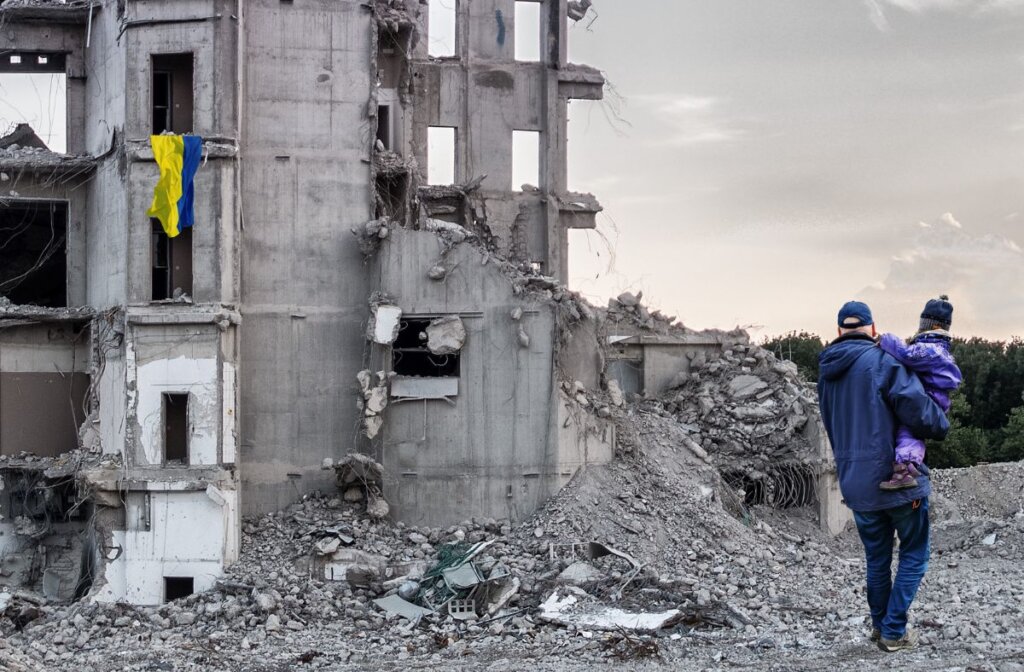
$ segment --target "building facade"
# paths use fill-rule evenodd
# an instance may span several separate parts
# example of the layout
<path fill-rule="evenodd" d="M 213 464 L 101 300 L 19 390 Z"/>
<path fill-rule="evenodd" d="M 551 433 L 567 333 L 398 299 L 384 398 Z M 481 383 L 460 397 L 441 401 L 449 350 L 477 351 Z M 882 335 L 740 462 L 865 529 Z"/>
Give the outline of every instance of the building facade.
<path fill-rule="evenodd" d="M 530 513 L 583 465 L 610 460 L 615 435 L 609 423 L 580 410 L 565 380 L 600 385 L 600 361 L 586 309 L 557 283 L 566 277 L 568 229 L 592 227 L 599 206 L 592 196 L 566 191 L 566 117 L 570 99 L 600 99 L 604 80 L 596 69 L 567 63 L 569 11 L 567 0 L 173 0 L 6 0 L 0 4 L 0 73 L 57 72 L 66 75 L 68 153 L 11 145 L 0 153 L 0 246 L 0 471 L 5 487 L 0 502 L 0 583 L 28 586 L 61 600 L 82 597 L 152 604 L 210 586 L 238 554 L 240 516 L 277 510 L 309 492 L 336 487 L 324 463 L 358 450 L 383 464 L 383 494 L 394 517 L 418 524 L 442 524 L 477 516 L 518 519 Z M 204 156 L 195 180 L 195 226 L 171 239 L 146 214 L 158 176 L 148 136 L 164 132 L 201 136 Z"/>

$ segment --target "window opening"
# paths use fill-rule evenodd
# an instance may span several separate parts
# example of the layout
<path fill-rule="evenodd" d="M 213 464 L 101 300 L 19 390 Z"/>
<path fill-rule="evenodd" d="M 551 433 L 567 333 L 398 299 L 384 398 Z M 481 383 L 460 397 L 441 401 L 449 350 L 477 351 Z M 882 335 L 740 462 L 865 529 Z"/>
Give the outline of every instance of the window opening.
<path fill-rule="evenodd" d="M 405 222 L 408 187 L 408 174 L 378 174 L 376 180 L 375 198 L 376 202 L 375 215 L 378 218 L 386 217 L 394 221 Z"/>
<path fill-rule="evenodd" d="M 192 228 L 185 228 L 174 239 L 167 236 L 159 220 L 151 219 L 152 261 L 152 300 L 156 301 L 170 299 L 192 294 L 193 280 Z"/>
<path fill-rule="evenodd" d="M 457 11 L 458 5 L 457 0 L 430 0 L 428 8 L 428 55 L 434 57 L 451 57 L 456 55 L 456 39 Z"/>
<path fill-rule="evenodd" d="M 411 36 L 407 30 L 403 29 L 398 32 L 384 32 L 380 33 L 377 64 L 378 70 L 377 76 L 379 87 L 386 89 L 399 89 L 406 62 L 406 52 Z"/>
<path fill-rule="evenodd" d="M 460 372 L 460 354 L 435 355 L 430 352 L 426 343 L 426 330 L 432 318 L 422 318 L 420 319 L 401 319 L 399 325 L 399 332 L 392 346 L 393 362 L 392 369 L 398 376 L 432 377 L 458 377 Z"/>
<path fill-rule="evenodd" d="M 427 157 L 427 181 L 429 185 L 449 185 L 455 183 L 456 131 L 455 127 L 444 127 L 432 126 L 428 128 Z"/>
<path fill-rule="evenodd" d="M 392 139 L 392 128 L 391 105 L 378 105 L 377 116 L 377 132 L 376 136 L 386 150 L 393 150 Z"/>
<path fill-rule="evenodd" d="M 194 98 L 193 87 L 193 55 L 189 53 L 152 56 L 152 134 L 160 134 L 167 131 L 177 134 L 190 133 L 193 129 Z"/>
<path fill-rule="evenodd" d="M 24 52 L 0 55 L 0 89 L 2 101 L 0 105 L 0 135 L 14 129 L 0 140 L 0 148 L 13 144 L 38 147 L 61 153 L 66 152 L 67 138 L 67 97 L 66 93 L 67 81 L 65 70 L 66 58 L 64 54 Z M 35 143 L 26 143 L 24 138 L 29 135 L 36 139 Z"/>
<path fill-rule="evenodd" d="M 186 597 L 194 593 L 194 577 L 164 577 L 164 586 L 165 602 L 169 602 L 175 600 Z"/>
<path fill-rule="evenodd" d="M 519 0 L 515 4 L 514 45 L 514 57 L 516 61 L 537 62 L 541 60 L 541 36 L 540 31 L 542 6 L 540 2 Z"/>
<path fill-rule="evenodd" d="M 67 272 L 67 206 L 66 202 L 11 200 L 0 206 L 0 295 L 17 304 L 57 307 L 67 306 L 66 276 Z"/>
<path fill-rule="evenodd" d="M 188 394 L 176 393 L 164 393 L 163 398 L 164 421 L 165 427 L 164 442 L 165 462 L 170 463 L 188 464 Z"/>
<path fill-rule="evenodd" d="M 512 191 L 521 191 L 524 185 L 531 185 L 538 188 L 540 184 L 540 131 L 532 131 L 514 130 L 512 148 Z"/>

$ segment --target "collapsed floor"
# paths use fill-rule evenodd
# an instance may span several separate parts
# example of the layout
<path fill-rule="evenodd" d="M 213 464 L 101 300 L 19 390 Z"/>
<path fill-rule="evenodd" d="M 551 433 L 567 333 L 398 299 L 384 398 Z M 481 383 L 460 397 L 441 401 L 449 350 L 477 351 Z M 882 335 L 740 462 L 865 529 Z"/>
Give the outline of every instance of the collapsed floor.
<path fill-rule="evenodd" d="M 860 549 L 851 531 L 833 539 L 820 533 L 811 509 L 747 506 L 706 461 L 682 446 L 677 421 L 642 404 L 627 404 L 613 412 L 626 448 L 612 464 L 587 469 L 532 519 L 516 527 L 497 520 L 474 520 L 445 529 L 412 528 L 367 516 L 363 503 L 344 502 L 340 492 L 309 497 L 287 510 L 244 522 L 241 559 L 215 589 L 152 608 L 94 604 L 52 605 L 30 594 L 0 592 L 0 667 L 9 670 L 233 670 L 421 668 L 500 669 L 525 662 L 538 669 L 563 669 L 632 659 L 637 666 L 667 664 L 676 669 L 719 669 L 728 665 L 764 669 L 857 669 L 880 664 L 883 656 L 866 641 Z M 903 669 L 942 669 L 1019 670 L 1024 663 L 1019 622 L 1024 613 L 1024 586 L 1017 578 L 1024 555 L 1024 463 L 937 472 L 933 512 L 935 535 L 933 562 L 912 615 L 923 631 L 923 647 L 899 658 Z M 408 578 L 422 576 L 458 548 L 490 541 L 472 561 L 485 573 L 504 568 L 519 588 L 496 614 L 463 620 L 438 613 L 409 619 L 384 610 L 374 600 L 408 591 Z M 641 569 L 617 554 L 586 561 L 587 549 L 577 549 L 577 563 L 564 545 L 594 541 L 632 557 Z"/>

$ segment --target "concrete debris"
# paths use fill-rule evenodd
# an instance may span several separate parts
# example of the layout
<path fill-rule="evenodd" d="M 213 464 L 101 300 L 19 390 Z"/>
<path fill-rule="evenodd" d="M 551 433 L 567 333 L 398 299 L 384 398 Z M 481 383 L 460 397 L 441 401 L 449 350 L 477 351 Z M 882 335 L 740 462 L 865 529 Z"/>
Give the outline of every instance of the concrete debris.
<path fill-rule="evenodd" d="M 389 393 L 388 384 L 393 374 L 382 371 L 376 373 L 376 383 L 374 383 L 374 375 L 368 370 L 364 370 L 357 373 L 357 377 L 360 387 L 360 396 L 357 403 L 363 412 L 363 433 L 370 439 L 375 438 L 383 427 L 383 419 L 382 414 L 387 406 Z"/>
<path fill-rule="evenodd" d="M 592 5 L 592 0 L 570 0 L 567 4 L 567 16 L 574 21 L 582 20 L 586 15 Z"/>
<path fill-rule="evenodd" d="M 433 610 L 427 609 L 411 603 L 402 598 L 397 595 L 392 595 L 387 597 L 375 599 L 374 602 L 377 606 L 392 615 L 397 615 L 410 620 L 416 620 L 422 617 L 435 613 Z"/>
<path fill-rule="evenodd" d="M 614 464 L 587 470 L 532 518 L 517 526 L 501 520 L 470 520 L 445 528 L 412 527 L 372 518 L 337 496 L 310 496 L 284 510 L 242 522 L 242 556 L 213 590 L 154 607 L 95 604 L 55 605 L 33 595 L 0 591 L 0 666 L 14 670 L 110 670 L 109 660 L 130 661 L 141 669 L 168 663 L 178 669 L 250 670 L 255 657 L 267 668 L 288 669 L 299 656 L 315 650 L 354 669 L 375 669 L 394 658 L 411 667 L 437 668 L 465 662 L 468 650 L 499 662 L 499 670 L 542 656 L 560 665 L 601 665 L 655 641 L 662 663 L 675 669 L 719 669 L 724 661 L 751 668 L 859 670 L 863 655 L 848 663 L 835 658 L 836 647 L 860 647 L 871 656 L 858 542 L 852 530 L 837 538 L 825 537 L 803 512 L 761 510 L 748 525 L 735 519 L 699 488 L 715 470 L 678 458 L 672 419 L 630 405 L 615 416 L 636 426 L 637 448 Z M 900 655 L 911 667 L 925 669 L 938 649 L 946 665 L 968 667 L 978 658 L 960 642 L 980 642 L 993 657 L 1017 655 L 1019 639 L 1017 624 L 1024 615 L 1024 586 L 1011 580 L 1024 556 L 1024 514 L 1018 511 L 1024 464 L 1005 464 L 935 473 L 935 555 L 912 616 L 930 645 Z M 465 561 L 466 555 L 486 581 L 495 570 L 508 576 L 484 598 L 453 598 L 445 612 L 416 602 L 428 570 Z M 588 532 L 603 548 L 620 550 L 645 568 L 613 602 L 609 592 L 621 584 L 631 563 L 612 553 L 596 557 L 594 544 L 560 544 Z M 578 587 L 559 583 L 558 577 L 575 562 L 599 571 Z M 338 531 L 354 541 L 325 557 L 317 552 L 322 539 Z M 358 457 L 349 468 L 375 479 L 381 470 Z M 989 547 L 980 541 L 995 531 L 999 539 Z M 461 536 L 463 552 L 450 552 Z M 500 608 L 479 607 L 485 599 Z"/>
<path fill-rule="evenodd" d="M 628 612 L 621 609 L 594 603 L 588 604 L 577 595 L 571 593 L 561 597 L 556 589 L 540 606 L 539 616 L 542 620 L 576 628 L 590 630 L 614 631 L 623 629 L 637 631 L 657 631 L 674 625 L 682 620 L 682 613 L 678 608 L 660 612 Z M 590 597 L 583 593 L 581 597 Z"/>
<path fill-rule="evenodd" d="M 425 331 L 427 348 L 433 355 L 448 355 L 457 353 L 462 349 L 466 338 L 466 331 L 462 319 L 454 315 L 450 315 L 438 318 L 430 322 Z"/>
<path fill-rule="evenodd" d="M 617 407 L 621 407 L 625 402 L 624 396 L 618 381 L 610 378 L 607 382 L 607 391 L 612 404 Z"/>
<path fill-rule="evenodd" d="M 363 255 L 368 257 L 374 255 L 377 251 L 381 241 L 388 238 L 390 234 L 390 227 L 392 223 L 388 217 L 382 217 L 367 222 L 363 225 L 351 229 L 352 234 L 359 240 L 359 244 L 360 250 Z"/>
<path fill-rule="evenodd" d="M 448 269 L 444 266 L 439 264 L 433 266 L 429 269 L 427 274 L 429 279 L 436 281 L 444 280 L 448 274 Z"/>
<path fill-rule="evenodd" d="M 529 348 L 530 344 L 530 338 L 522 326 L 520 326 L 517 335 L 520 346 L 524 348 Z"/>
<path fill-rule="evenodd" d="M 367 328 L 367 339 L 376 343 L 385 345 L 392 344 L 398 335 L 402 313 L 402 309 L 394 305 L 371 305 L 371 316 Z"/>
<path fill-rule="evenodd" d="M 335 470 L 337 487 L 343 494 L 345 500 L 352 502 L 365 502 L 365 512 L 373 519 L 384 519 L 388 514 L 390 508 L 382 494 L 384 468 L 380 463 L 361 453 L 351 453 L 342 460 L 327 467 Z"/>
<path fill-rule="evenodd" d="M 755 395 L 764 390 L 769 386 L 764 380 L 754 375 L 737 375 L 729 382 L 729 390 L 732 396 L 737 399 L 743 399 Z"/>
<path fill-rule="evenodd" d="M 472 233 L 464 227 L 454 223 L 438 219 L 426 218 L 423 225 L 425 230 L 435 233 L 442 242 L 446 249 L 450 249 L 461 243 L 474 237 Z"/>

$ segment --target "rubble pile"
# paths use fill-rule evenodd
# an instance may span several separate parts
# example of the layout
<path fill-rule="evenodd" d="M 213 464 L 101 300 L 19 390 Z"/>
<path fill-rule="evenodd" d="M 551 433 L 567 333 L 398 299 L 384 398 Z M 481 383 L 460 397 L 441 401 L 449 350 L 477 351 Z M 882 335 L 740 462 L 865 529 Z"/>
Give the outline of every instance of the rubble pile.
<path fill-rule="evenodd" d="M 701 459 L 708 459 L 735 481 L 745 481 L 747 490 L 758 489 L 758 504 L 766 501 L 783 507 L 811 503 L 796 488 L 798 478 L 811 479 L 826 463 L 826 457 L 819 454 L 816 395 L 812 384 L 803 381 L 792 362 L 778 360 L 772 352 L 751 344 L 737 342 L 725 345 L 720 357 L 708 357 L 701 351 L 693 352 L 688 371 L 681 372 L 672 383 L 674 389 L 648 405 L 656 411 L 674 417 L 686 431 L 681 442 Z"/>
<path fill-rule="evenodd" d="M 724 511 L 716 471 L 678 446 L 674 420 L 630 406 L 616 420 L 633 423 L 632 450 L 610 466 L 588 469 L 532 519 L 516 527 L 503 520 L 471 520 L 443 529 L 409 527 L 366 516 L 364 502 L 347 503 L 340 493 L 309 497 L 281 512 L 244 522 L 241 559 L 213 589 L 156 607 L 89 604 L 53 605 L 38 597 L 0 592 L 0 668 L 13 670 L 66 669 L 273 670 L 304 666 L 326 669 L 383 669 L 390 660 L 409 666 L 507 669 L 525 661 L 594 664 L 654 657 L 679 669 L 714 669 L 727 664 L 813 669 L 845 659 L 836 669 L 856 669 L 880 654 L 867 642 L 859 549 L 853 533 L 830 541 L 800 519 L 756 506 L 745 523 Z M 981 650 L 995 657 L 1019 653 L 1019 620 L 1024 613 L 1024 586 L 1004 579 L 1024 557 L 1024 513 L 990 519 L 967 504 L 936 515 L 960 522 L 936 525 L 937 553 L 914 610 L 926 645 L 900 659 L 907 669 L 925 669 L 933 655 L 951 661 L 975 659 Z M 487 601 L 446 611 L 439 600 L 423 596 L 440 582 L 461 586 L 453 599 L 463 600 L 467 584 L 486 583 L 496 573 L 516 587 L 492 614 Z M 957 489 L 969 471 L 936 477 L 942 503 L 968 502 L 975 494 Z M 965 522 L 993 533 L 944 549 L 944 534 Z M 1012 475 L 1021 484 L 1021 465 L 979 468 Z"/>

